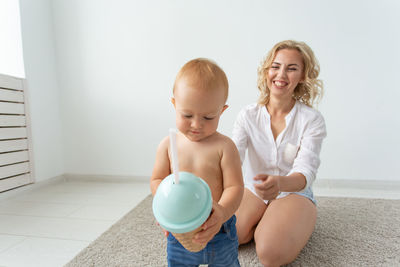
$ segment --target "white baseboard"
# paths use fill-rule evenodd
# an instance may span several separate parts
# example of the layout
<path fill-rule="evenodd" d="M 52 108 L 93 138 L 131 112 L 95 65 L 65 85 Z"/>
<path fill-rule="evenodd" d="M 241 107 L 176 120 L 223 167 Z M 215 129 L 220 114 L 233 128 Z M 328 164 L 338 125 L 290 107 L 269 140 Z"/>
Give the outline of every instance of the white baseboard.
<path fill-rule="evenodd" d="M 376 180 L 359 180 L 337 179 L 316 179 L 313 185 L 314 188 L 335 189 L 345 189 L 343 188 L 351 189 L 374 190 L 400 190 L 400 181 L 392 181 L 388 180 L 384 181 Z M 147 176 L 132 176 L 110 175 L 79 174 L 74 174 L 68 173 L 63 175 L 67 181 L 85 181 L 108 182 L 149 182 L 151 177 Z"/>
<path fill-rule="evenodd" d="M 313 185 L 313 191 L 316 196 L 338 197 L 363 198 L 390 199 L 400 199 L 400 181 L 389 181 L 367 180 L 354 180 L 324 179 L 316 180 Z"/>
<path fill-rule="evenodd" d="M 337 196 L 360 197 L 367 197 L 372 196 L 385 198 L 400 199 L 400 181 L 359 180 L 331 179 L 316 179 L 313 185 L 314 193 L 318 196 Z M 65 174 L 24 186 L 0 193 L 0 200 L 11 197 L 22 192 L 28 192 L 44 186 L 62 182 L 99 182 L 122 183 L 149 183 L 150 177 L 148 176 L 129 176 L 107 175 L 99 175 L 77 174 L 67 173 Z"/>
<path fill-rule="evenodd" d="M 4 200 L 4 199 L 12 197 L 18 194 L 29 192 L 45 186 L 62 182 L 65 182 L 65 178 L 64 175 L 60 175 L 55 177 L 29 184 L 0 193 L 0 200 Z"/>
<path fill-rule="evenodd" d="M 99 182 L 103 182 L 124 183 L 129 183 L 142 182 L 147 183 L 151 180 L 149 176 L 131 176 L 111 175 L 107 175 L 81 174 L 77 174 L 67 173 L 63 175 L 65 176 L 66 181 L 79 181 L 94 182 L 92 181 Z"/>
<path fill-rule="evenodd" d="M 35 183 L 29 184 L 0 193 L 0 201 L 14 196 L 18 194 L 25 193 L 32 191 L 44 186 L 55 184 L 62 182 L 76 181 L 83 182 L 99 182 L 122 183 L 149 183 L 150 177 L 142 176 L 125 176 L 103 175 L 99 175 L 75 174 L 67 173 L 61 175 L 44 180 Z"/>
<path fill-rule="evenodd" d="M 313 184 L 313 188 L 319 188 L 330 189 L 328 188 L 337 189 L 341 189 L 346 188 L 351 189 L 374 190 L 400 190 L 400 181 L 388 180 L 357 180 L 335 179 L 316 179 Z"/>

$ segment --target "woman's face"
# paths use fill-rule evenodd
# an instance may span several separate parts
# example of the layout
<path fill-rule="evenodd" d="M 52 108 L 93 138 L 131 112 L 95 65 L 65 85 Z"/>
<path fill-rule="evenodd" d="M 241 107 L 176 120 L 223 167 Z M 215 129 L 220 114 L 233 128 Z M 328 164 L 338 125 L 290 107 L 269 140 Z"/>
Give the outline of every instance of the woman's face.
<path fill-rule="evenodd" d="M 303 81 L 304 77 L 303 72 L 304 66 L 302 57 L 299 51 L 295 49 L 282 49 L 277 52 L 273 61 L 268 71 L 267 78 L 267 85 L 270 90 L 270 96 L 281 99 L 291 99 L 293 95 L 294 90 L 298 84 L 298 83 Z"/>

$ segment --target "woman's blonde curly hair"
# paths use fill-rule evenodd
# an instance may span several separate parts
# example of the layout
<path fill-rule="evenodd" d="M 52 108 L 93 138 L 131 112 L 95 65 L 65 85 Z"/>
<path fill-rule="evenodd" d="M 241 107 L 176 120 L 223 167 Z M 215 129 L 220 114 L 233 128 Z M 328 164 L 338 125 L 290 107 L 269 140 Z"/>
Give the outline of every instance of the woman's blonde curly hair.
<path fill-rule="evenodd" d="M 258 102 L 261 105 L 266 105 L 269 101 L 270 95 L 270 91 L 267 85 L 267 74 L 278 51 L 284 49 L 296 49 L 302 55 L 304 66 L 303 74 L 304 76 L 304 81 L 298 84 L 293 93 L 293 98 L 300 101 L 308 106 L 312 107 L 314 103 L 318 103 L 322 96 L 323 92 L 323 84 L 321 80 L 317 79 L 320 71 L 320 66 L 311 48 L 305 43 L 292 40 L 286 40 L 276 44 L 269 52 L 258 69 L 258 79 L 257 84 L 260 91 L 260 96 Z"/>

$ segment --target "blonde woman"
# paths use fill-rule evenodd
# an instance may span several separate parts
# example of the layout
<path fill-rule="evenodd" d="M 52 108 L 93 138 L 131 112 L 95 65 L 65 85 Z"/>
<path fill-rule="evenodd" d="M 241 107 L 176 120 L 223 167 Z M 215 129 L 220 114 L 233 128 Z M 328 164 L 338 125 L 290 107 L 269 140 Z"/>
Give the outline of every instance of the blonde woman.
<path fill-rule="evenodd" d="M 322 95 L 322 83 L 318 78 L 319 66 L 313 52 L 306 43 L 288 40 L 276 44 L 270 51 L 258 70 L 258 87 L 260 94 L 258 103 L 251 104 L 242 109 L 236 120 L 233 133 L 233 139 L 239 151 L 242 162 L 245 186 L 244 196 L 237 212 L 237 228 L 239 243 L 244 244 L 254 239 L 259 260 L 265 266 L 278 266 L 292 262 L 306 244 L 312 233 L 316 222 L 317 209 L 311 186 L 316 177 L 317 170 L 320 164 L 319 154 L 323 140 L 326 136 L 325 122 L 321 114 L 311 106 Z"/>

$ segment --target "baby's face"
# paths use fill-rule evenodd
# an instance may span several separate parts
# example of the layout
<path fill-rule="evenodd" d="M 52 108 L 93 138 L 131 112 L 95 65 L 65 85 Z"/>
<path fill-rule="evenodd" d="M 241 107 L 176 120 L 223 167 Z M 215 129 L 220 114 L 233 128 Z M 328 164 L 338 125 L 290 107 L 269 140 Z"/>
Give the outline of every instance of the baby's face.
<path fill-rule="evenodd" d="M 190 141 L 201 141 L 212 135 L 216 132 L 218 125 L 220 116 L 227 107 L 225 104 L 224 90 L 203 90 L 195 88 L 183 81 L 176 84 L 173 101 L 176 111 L 176 125 L 180 132 L 182 132 Z"/>

